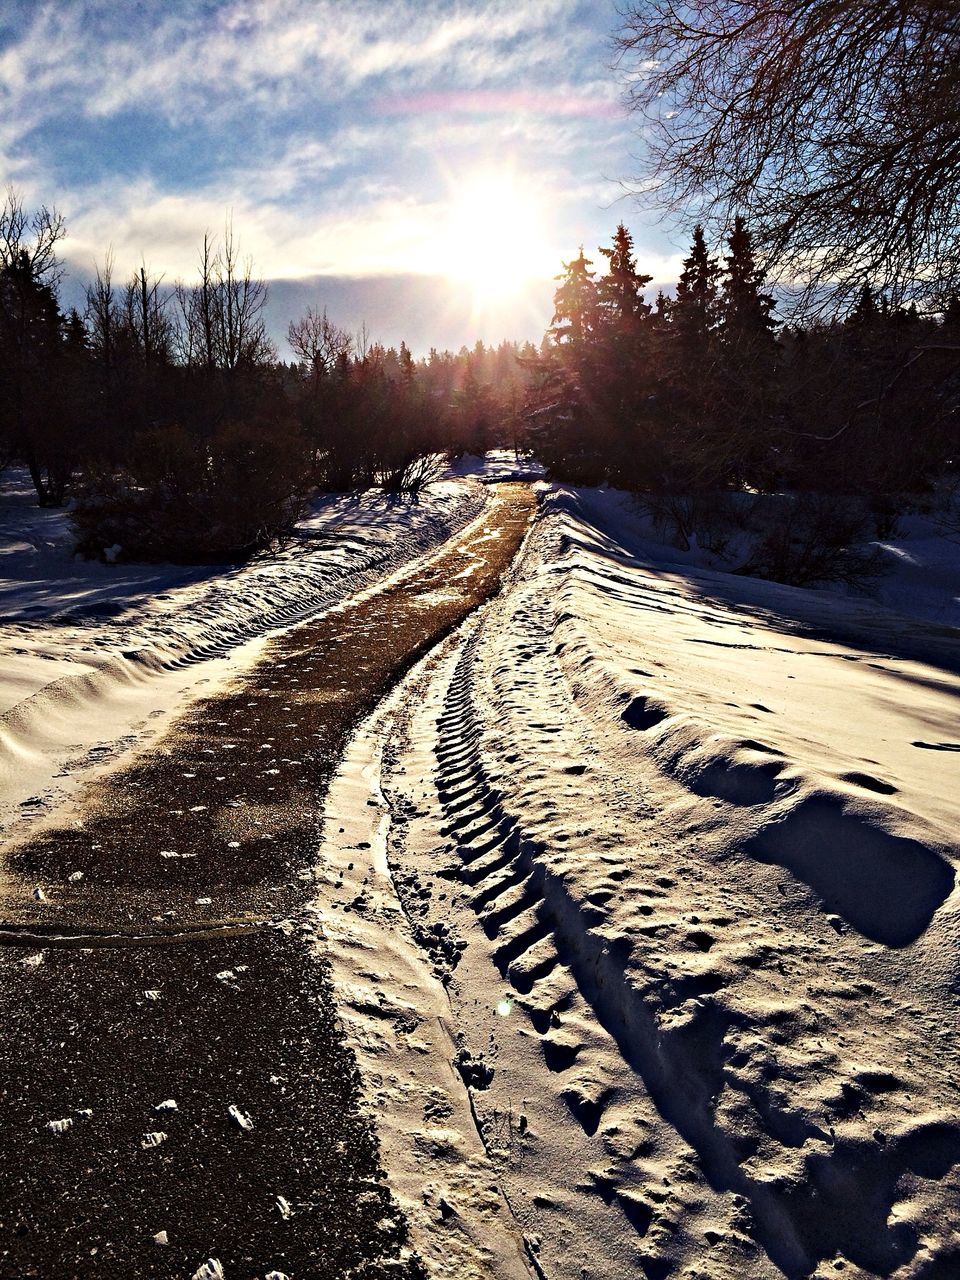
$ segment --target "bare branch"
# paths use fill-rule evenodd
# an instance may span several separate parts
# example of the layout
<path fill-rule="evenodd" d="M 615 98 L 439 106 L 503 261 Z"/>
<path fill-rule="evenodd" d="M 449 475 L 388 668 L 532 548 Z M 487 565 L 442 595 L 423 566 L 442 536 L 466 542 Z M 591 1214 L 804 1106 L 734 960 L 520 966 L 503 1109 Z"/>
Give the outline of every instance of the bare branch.
<path fill-rule="evenodd" d="M 957 288 L 960 278 L 960 8 L 955 0 L 807 0 L 791 5 L 764 0 L 642 0 L 625 6 L 616 49 L 629 103 L 642 119 L 645 148 L 637 178 L 641 200 L 681 215 L 687 224 L 696 216 L 716 231 L 729 225 L 736 211 L 747 216 L 767 272 L 798 290 L 801 303 L 844 305 L 865 282 L 886 291 L 893 305 Z"/>

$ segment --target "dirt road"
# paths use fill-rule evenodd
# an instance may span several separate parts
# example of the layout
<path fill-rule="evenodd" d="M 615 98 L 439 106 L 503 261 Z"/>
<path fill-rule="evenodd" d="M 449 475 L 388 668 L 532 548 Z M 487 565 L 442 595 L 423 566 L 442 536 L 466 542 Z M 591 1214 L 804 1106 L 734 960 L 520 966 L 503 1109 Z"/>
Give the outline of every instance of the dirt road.
<path fill-rule="evenodd" d="M 272 1273 L 296 1280 L 419 1275 L 419 1265 L 404 1254 L 405 1226 L 383 1182 L 375 1137 L 358 1111 L 357 1067 L 342 1043 L 325 968 L 311 957 L 297 916 L 311 895 L 322 795 L 351 732 L 411 664 L 496 590 L 531 520 L 535 499 L 524 485 L 500 485 L 486 515 L 406 576 L 272 642 L 262 662 L 226 692 L 196 704 L 157 745 L 99 786 L 70 819 L 5 852 L 9 879 L 0 926 L 0 1005 L 5 1049 L 0 1064 L 0 1277 L 191 1277 L 249 1280 Z"/>

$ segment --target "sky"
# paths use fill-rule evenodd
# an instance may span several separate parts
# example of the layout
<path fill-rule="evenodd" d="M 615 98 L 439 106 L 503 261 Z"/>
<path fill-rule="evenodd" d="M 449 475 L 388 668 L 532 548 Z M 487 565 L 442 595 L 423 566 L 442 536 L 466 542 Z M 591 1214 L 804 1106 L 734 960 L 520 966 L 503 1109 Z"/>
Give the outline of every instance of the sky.
<path fill-rule="evenodd" d="M 199 244 L 206 232 L 218 237 L 229 219 L 241 251 L 269 284 L 268 325 L 284 357 L 286 325 L 312 305 L 352 332 L 365 323 L 372 338 L 397 346 L 402 337 L 415 352 L 505 338 L 538 341 L 551 318 L 554 276 L 582 244 L 600 269 L 598 250 L 622 219 L 634 233 L 640 264 L 660 284 L 676 279 L 680 254 L 623 190 L 641 141 L 623 103 L 610 40 L 618 21 L 614 0 L 477 0 L 471 4 L 433 0 L 252 0 L 5 0 L 0 9 L 0 182 L 14 185 L 29 207 L 54 204 L 67 218 L 65 302 L 77 301 L 96 264 L 111 250 L 119 277 L 144 264 L 168 283 L 195 278 Z"/>

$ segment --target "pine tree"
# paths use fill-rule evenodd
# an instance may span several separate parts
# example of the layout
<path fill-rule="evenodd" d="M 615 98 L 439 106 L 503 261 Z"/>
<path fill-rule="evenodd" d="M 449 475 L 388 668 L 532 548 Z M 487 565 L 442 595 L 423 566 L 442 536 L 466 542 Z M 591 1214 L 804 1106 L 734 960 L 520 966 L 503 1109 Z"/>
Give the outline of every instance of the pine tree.
<path fill-rule="evenodd" d="M 694 232 L 690 254 L 684 261 L 677 287 L 676 296 L 670 306 L 670 318 L 680 346 L 680 354 L 687 359 L 704 358 L 710 348 L 719 322 L 718 265 L 708 252 L 702 226 L 696 225 Z"/>
<path fill-rule="evenodd" d="M 596 332 L 598 321 L 598 300 L 592 261 L 585 259 L 582 244 L 578 258 L 563 264 L 563 273 L 555 278 L 561 282 L 553 297 L 555 310 L 551 327 L 548 331 L 557 345 L 568 345 L 578 350 Z"/>
<path fill-rule="evenodd" d="M 755 261 L 751 238 L 743 218 L 738 215 L 728 239 L 720 297 L 719 364 L 717 371 L 716 438 L 722 462 L 720 473 L 723 482 L 737 486 L 763 487 L 770 471 L 770 433 L 773 409 L 772 384 L 778 349 L 772 312 L 775 300 L 763 290 L 764 278 Z"/>
<path fill-rule="evenodd" d="M 725 270 L 721 296 L 723 344 L 729 348 L 747 347 L 754 358 L 762 351 L 772 352 L 775 345 L 774 338 L 775 323 L 771 315 L 774 305 L 774 298 L 763 291 L 764 273 L 756 266 L 750 234 L 742 217 L 738 215 L 728 242 L 729 252 L 724 261 Z"/>
<path fill-rule="evenodd" d="M 632 235 L 621 222 L 614 233 L 612 248 L 600 247 L 599 252 L 608 259 L 608 273 L 597 283 L 597 298 L 601 314 L 617 328 L 629 332 L 636 329 L 638 322 L 648 317 L 652 308 L 643 300 L 643 290 L 652 280 L 652 276 L 637 273 Z"/>
<path fill-rule="evenodd" d="M 415 375 L 415 366 L 411 351 L 402 339 L 400 346 L 399 354 L 398 358 L 400 367 L 401 379 L 404 385 L 408 387 L 413 383 Z"/>
<path fill-rule="evenodd" d="M 64 326 L 55 287 L 36 272 L 28 252 L 22 248 L 0 265 L 0 452 L 17 454 L 27 463 L 41 506 L 61 506 L 73 463 L 73 453 L 65 454 L 57 390 L 62 375 Z"/>
<path fill-rule="evenodd" d="M 872 289 L 868 283 L 863 283 L 854 305 L 846 319 L 846 323 L 851 326 L 868 326 L 876 323 L 880 316 L 880 311 Z"/>

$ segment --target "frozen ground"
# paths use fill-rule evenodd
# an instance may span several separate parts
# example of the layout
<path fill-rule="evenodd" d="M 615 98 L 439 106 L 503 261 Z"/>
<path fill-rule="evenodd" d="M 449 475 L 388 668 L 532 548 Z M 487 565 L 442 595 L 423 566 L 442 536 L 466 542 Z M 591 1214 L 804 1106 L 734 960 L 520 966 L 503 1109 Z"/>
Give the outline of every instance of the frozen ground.
<path fill-rule="evenodd" d="M 508 591 L 414 672 L 357 740 L 327 801 L 326 891 L 317 902 L 352 1032 L 389 1150 L 395 1186 L 435 1276 L 535 1274 L 552 1277 L 911 1277 L 940 1280 L 960 1274 L 960 1126 L 956 1064 L 960 951 L 955 880 L 960 812 L 959 634 L 876 605 L 662 561 L 663 550 L 640 545 L 617 495 L 550 492 Z"/>
<path fill-rule="evenodd" d="M 619 494 L 544 489 L 544 506 L 504 592 L 412 670 L 356 737 L 327 796 L 315 910 L 317 949 L 331 960 L 348 1035 L 360 1062 L 394 1188 L 431 1276 L 721 1280 L 784 1276 L 947 1280 L 960 1274 L 960 1087 L 956 1079 L 960 957 L 956 871 L 960 825 L 960 574 L 955 551 L 916 523 L 889 550 L 898 567 L 871 598 L 792 589 L 724 573 L 656 544 Z M 328 503 L 282 561 L 224 574 L 74 566 L 44 540 L 35 512 L 24 521 L 0 654 L 8 715 L 0 724 L 7 793 L 19 801 L 42 789 L 22 779 L 70 757 L 67 744 L 137 745 L 150 727 L 151 698 L 164 715 L 203 678 L 222 679 L 248 658 L 244 642 L 368 583 L 479 509 L 479 486 L 459 479 L 413 511 L 393 512 L 400 548 L 373 543 L 384 508 Z M 158 652 L 160 660 L 117 657 L 128 649 Z M 83 737 L 82 716 L 111 730 Z M 185 683 L 160 697 L 164 679 Z"/>

